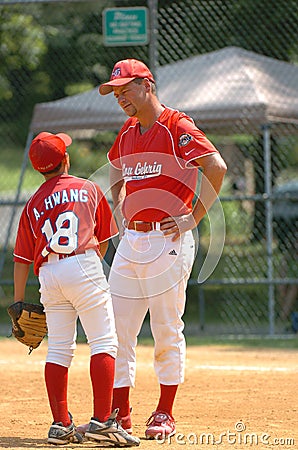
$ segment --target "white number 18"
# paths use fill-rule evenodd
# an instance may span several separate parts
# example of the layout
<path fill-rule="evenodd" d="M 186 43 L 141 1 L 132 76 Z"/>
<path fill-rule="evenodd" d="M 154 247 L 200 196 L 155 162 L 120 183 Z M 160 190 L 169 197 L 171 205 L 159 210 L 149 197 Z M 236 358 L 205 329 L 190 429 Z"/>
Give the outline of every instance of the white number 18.
<path fill-rule="evenodd" d="M 56 232 L 54 232 L 51 222 L 49 218 L 45 221 L 43 226 L 41 230 L 45 235 L 50 247 L 55 253 L 66 254 L 70 254 L 77 248 L 78 244 L 78 218 L 73 211 L 68 211 L 59 215 L 56 220 L 55 224 Z M 64 242 L 60 243 L 62 239 Z"/>

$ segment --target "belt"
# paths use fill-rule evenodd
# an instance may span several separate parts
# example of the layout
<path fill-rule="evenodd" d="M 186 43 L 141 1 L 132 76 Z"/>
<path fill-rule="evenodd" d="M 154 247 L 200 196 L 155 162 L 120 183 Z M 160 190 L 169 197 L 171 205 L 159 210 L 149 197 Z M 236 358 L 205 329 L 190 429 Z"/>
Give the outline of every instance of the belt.
<path fill-rule="evenodd" d="M 48 258 L 47 262 L 50 263 L 54 263 L 59 261 L 60 260 L 68 258 L 75 256 L 84 254 L 88 254 L 89 250 L 94 251 L 94 249 L 88 249 L 88 250 L 75 253 L 76 252 L 73 252 L 69 254 L 64 254 L 50 253 L 47 258 Z"/>
<path fill-rule="evenodd" d="M 147 232 L 155 230 L 160 230 L 160 223 L 158 222 L 153 222 L 135 221 L 131 221 L 126 224 L 128 229 L 133 230 L 140 232 Z"/>
<path fill-rule="evenodd" d="M 66 254 L 58 254 L 58 256 L 59 260 L 71 257 L 76 255 L 77 254 L 73 252 L 74 253 Z M 77 253 L 78 254 L 82 254 L 86 252 L 81 252 L 83 253 Z"/>

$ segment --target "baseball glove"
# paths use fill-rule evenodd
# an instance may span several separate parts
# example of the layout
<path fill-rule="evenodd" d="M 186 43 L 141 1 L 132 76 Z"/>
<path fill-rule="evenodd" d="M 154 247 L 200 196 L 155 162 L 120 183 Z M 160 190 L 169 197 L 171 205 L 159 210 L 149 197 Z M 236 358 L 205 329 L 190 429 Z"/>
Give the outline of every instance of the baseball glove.
<path fill-rule="evenodd" d="M 38 304 L 33 304 L 21 301 L 19 301 L 10 305 L 7 310 L 12 322 L 12 333 L 19 342 L 29 347 L 29 355 L 32 351 L 32 350 L 38 347 L 47 333 L 46 317 L 42 305 Z"/>

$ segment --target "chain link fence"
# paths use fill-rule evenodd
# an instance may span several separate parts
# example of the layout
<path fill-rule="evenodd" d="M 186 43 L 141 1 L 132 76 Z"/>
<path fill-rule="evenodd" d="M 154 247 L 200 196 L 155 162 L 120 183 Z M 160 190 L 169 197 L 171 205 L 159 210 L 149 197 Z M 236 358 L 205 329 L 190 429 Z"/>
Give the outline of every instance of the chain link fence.
<path fill-rule="evenodd" d="M 117 1 L 0 1 L 0 150 L 1 154 L 0 203 L 0 267 L 1 307 L 5 308 L 11 301 L 13 284 L 12 252 L 20 212 L 29 196 L 42 183 L 42 177 L 27 164 L 27 153 L 32 137 L 47 124 L 47 131 L 69 131 L 73 137 L 71 173 L 88 178 L 94 175 L 102 186 L 107 182 L 107 152 L 124 118 L 101 109 L 100 98 L 96 91 L 98 85 L 109 78 L 111 69 L 116 61 L 131 57 L 143 60 L 155 75 L 160 98 L 167 105 L 188 112 L 221 152 L 228 165 L 228 171 L 220 196 L 225 219 L 225 246 L 216 268 L 207 279 L 200 283 L 200 274 L 209 249 L 212 232 L 210 215 L 199 225 L 200 245 L 187 292 L 186 331 L 202 335 L 218 334 L 275 335 L 298 332 L 298 301 L 297 264 L 298 242 L 298 65 L 298 5 L 296 1 L 245 0 Z M 130 39 L 138 27 L 136 9 L 146 8 L 148 27 L 147 42 L 141 45 L 105 45 L 104 11 L 113 8 L 123 11 L 124 29 L 131 29 L 131 36 L 126 31 L 125 39 Z M 38 297 L 37 281 L 31 273 L 28 292 Z M 76 126 L 85 113 L 94 119 L 89 126 Z M 124 35 L 119 23 L 112 30 L 116 37 Z M 112 247 L 107 256 L 107 266 L 113 255 Z M 63 105 L 63 117 L 59 113 Z"/>

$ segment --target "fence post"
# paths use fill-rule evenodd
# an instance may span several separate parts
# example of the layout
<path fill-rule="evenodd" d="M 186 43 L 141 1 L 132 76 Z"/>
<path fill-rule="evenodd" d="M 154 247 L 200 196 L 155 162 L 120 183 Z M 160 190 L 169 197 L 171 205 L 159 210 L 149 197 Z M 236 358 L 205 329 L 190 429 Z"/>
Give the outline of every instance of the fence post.
<path fill-rule="evenodd" d="M 156 76 L 156 70 L 158 63 L 158 23 L 157 19 L 158 11 L 158 0 L 148 0 L 149 11 L 150 23 L 149 22 L 150 28 L 149 54 L 150 69 L 157 83 Z"/>
<path fill-rule="evenodd" d="M 4 244 L 1 256 L 0 263 L 0 285 L 1 283 L 2 275 L 8 246 L 10 237 L 12 230 L 13 224 L 17 209 L 20 197 L 23 181 L 27 165 L 28 159 L 29 148 L 32 140 L 33 135 L 30 131 L 27 137 L 26 146 L 24 152 L 22 166 L 16 194 L 12 208 L 10 219 Z"/>
<path fill-rule="evenodd" d="M 270 140 L 271 136 L 270 129 L 270 125 L 268 124 L 263 126 L 264 166 L 265 198 L 266 229 L 266 239 L 267 261 L 268 298 L 268 309 L 269 331 L 269 335 L 274 335 L 275 331 L 275 300 L 274 295 L 273 272 L 273 228 L 272 197 L 272 184 L 271 161 L 271 145 Z"/>

